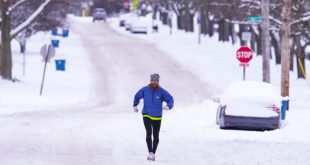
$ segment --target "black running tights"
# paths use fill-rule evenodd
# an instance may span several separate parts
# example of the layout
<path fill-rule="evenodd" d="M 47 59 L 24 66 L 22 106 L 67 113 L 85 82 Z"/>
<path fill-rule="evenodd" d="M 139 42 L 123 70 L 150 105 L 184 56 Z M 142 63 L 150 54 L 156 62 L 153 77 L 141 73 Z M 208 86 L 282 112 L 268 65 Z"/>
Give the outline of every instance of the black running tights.
<path fill-rule="evenodd" d="M 151 119 L 147 117 L 143 117 L 144 124 L 146 131 L 146 141 L 149 153 L 150 152 L 156 153 L 156 151 L 159 141 L 159 135 L 161 123 L 161 120 L 151 120 Z M 154 138 L 152 142 L 152 131 L 153 133 L 153 138 Z"/>

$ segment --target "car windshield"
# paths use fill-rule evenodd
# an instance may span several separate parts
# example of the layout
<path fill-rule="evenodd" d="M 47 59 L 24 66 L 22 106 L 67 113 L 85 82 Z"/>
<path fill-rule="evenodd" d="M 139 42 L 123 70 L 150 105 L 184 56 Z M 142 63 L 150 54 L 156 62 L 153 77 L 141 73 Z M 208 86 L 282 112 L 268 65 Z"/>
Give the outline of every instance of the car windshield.
<path fill-rule="evenodd" d="M 96 13 L 101 13 L 105 12 L 105 9 L 99 8 L 98 8 L 93 11 Z"/>

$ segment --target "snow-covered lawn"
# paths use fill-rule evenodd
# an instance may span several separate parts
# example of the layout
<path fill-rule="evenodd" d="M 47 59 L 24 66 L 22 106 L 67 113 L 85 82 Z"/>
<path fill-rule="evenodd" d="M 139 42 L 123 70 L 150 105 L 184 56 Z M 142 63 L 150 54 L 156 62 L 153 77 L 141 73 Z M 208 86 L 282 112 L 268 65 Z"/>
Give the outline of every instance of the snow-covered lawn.
<path fill-rule="evenodd" d="M 13 83 L 2 80 L 0 80 L 0 90 L 1 88 L 0 97 L 0 114 L 7 113 L 14 111 L 24 111 L 28 109 L 47 109 L 52 107 L 50 106 L 63 106 L 84 103 L 90 99 L 92 91 L 91 84 L 94 80 L 91 69 L 89 59 L 81 43 L 80 36 L 71 33 L 70 38 L 63 38 L 59 37 L 60 41 L 60 47 L 56 49 L 56 56 L 49 61 L 47 67 L 42 97 L 40 95 L 40 91 L 43 74 L 44 64 L 43 58 L 40 54 L 40 50 L 42 45 L 51 43 L 51 38 L 56 38 L 47 33 L 38 33 L 27 41 L 25 76 L 23 76 L 23 56 L 19 51 L 19 44 L 15 41 L 12 42 L 13 48 L 13 77 L 21 81 Z M 56 71 L 55 59 L 66 59 L 66 68 L 65 72 L 61 71 Z"/>

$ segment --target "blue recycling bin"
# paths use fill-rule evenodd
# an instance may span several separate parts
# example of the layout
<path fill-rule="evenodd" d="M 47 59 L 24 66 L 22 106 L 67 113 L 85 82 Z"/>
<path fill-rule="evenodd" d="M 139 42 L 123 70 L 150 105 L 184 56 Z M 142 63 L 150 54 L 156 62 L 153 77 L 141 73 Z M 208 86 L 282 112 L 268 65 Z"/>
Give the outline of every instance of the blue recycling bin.
<path fill-rule="evenodd" d="M 57 40 L 53 39 L 55 40 L 51 40 L 51 43 L 53 47 L 58 48 L 59 46 L 59 42 L 61 41 Z"/>
<path fill-rule="evenodd" d="M 289 100 L 282 100 L 281 111 L 281 120 L 285 120 L 286 116 L 286 112 L 288 108 L 288 104 Z"/>
<path fill-rule="evenodd" d="M 63 29 L 63 34 L 62 35 L 64 38 L 69 36 L 69 30 L 67 29 Z"/>
<path fill-rule="evenodd" d="M 58 30 L 56 29 L 52 29 L 52 34 L 53 36 L 57 36 L 58 34 Z"/>
<path fill-rule="evenodd" d="M 66 61 L 65 59 L 58 59 L 60 60 L 55 60 L 56 68 L 57 71 L 65 71 L 65 67 Z"/>

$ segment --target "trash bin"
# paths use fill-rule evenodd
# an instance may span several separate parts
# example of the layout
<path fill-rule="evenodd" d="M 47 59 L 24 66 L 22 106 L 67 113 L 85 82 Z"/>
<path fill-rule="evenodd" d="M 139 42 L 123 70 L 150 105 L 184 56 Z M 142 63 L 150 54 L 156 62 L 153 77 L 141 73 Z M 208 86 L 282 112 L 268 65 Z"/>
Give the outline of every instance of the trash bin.
<path fill-rule="evenodd" d="M 52 34 L 53 36 L 57 36 L 58 34 L 58 30 L 56 29 L 52 29 Z"/>
<path fill-rule="evenodd" d="M 53 47 L 58 48 L 59 46 L 59 40 L 54 39 L 50 41 L 52 42 L 51 43 Z"/>
<path fill-rule="evenodd" d="M 69 30 L 67 29 L 63 29 L 63 34 L 62 34 L 64 38 L 69 36 Z"/>
<path fill-rule="evenodd" d="M 286 112 L 288 107 L 288 104 L 289 100 L 288 99 L 284 99 L 282 100 L 281 111 L 281 120 L 285 120 L 286 116 Z"/>
<path fill-rule="evenodd" d="M 56 68 L 57 71 L 65 71 L 65 67 L 66 61 L 65 59 L 57 59 L 59 60 L 55 60 Z"/>

